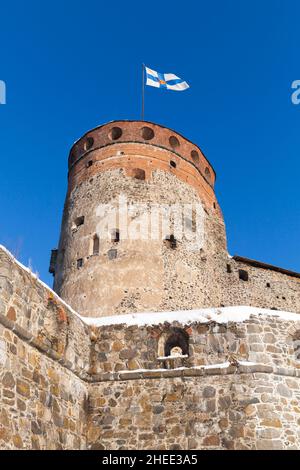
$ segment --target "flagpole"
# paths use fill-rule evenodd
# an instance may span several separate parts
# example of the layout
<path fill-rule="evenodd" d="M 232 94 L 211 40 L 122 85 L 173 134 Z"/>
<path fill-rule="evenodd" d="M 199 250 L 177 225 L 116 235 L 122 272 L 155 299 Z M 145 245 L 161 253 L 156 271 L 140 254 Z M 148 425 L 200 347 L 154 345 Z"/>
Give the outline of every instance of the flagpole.
<path fill-rule="evenodd" d="M 145 66 L 146 65 L 142 64 L 142 106 L 141 119 L 143 122 L 144 118 L 144 114 L 145 100 Z"/>

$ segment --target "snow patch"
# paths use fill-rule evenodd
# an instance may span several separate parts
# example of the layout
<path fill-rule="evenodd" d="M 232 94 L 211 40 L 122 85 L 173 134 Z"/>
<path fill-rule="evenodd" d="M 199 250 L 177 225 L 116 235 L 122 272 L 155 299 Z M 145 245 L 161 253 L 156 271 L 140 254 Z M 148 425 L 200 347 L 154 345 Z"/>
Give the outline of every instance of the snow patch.
<path fill-rule="evenodd" d="M 6 348 L 6 344 L 4 340 L 0 340 L 0 363 L 3 367 L 5 365 L 7 357 Z"/>
<path fill-rule="evenodd" d="M 229 322 L 234 322 L 239 323 L 249 320 L 251 316 L 268 316 L 287 321 L 300 321 L 300 314 L 291 312 L 265 309 L 261 308 L 246 306 L 235 306 L 229 307 L 171 311 L 138 313 L 127 314 L 103 317 L 84 317 L 80 315 L 69 305 L 63 300 L 47 285 L 42 281 L 28 268 L 21 263 L 1 244 L 0 249 L 4 251 L 11 259 L 12 261 L 24 270 L 59 301 L 63 305 L 73 314 L 85 324 L 98 327 L 113 325 L 137 326 L 154 325 L 177 322 L 184 324 L 189 324 L 194 322 L 205 323 L 214 321 L 218 324 L 226 324 Z"/>
<path fill-rule="evenodd" d="M 247 306 L 234 306 L 232 307 L 212 308 L 192 310 L 187 310 L 126 314 L 113 316 L 94 318 L 86 317 L 82 318 L 84 322 L 90 325 L 99 326 L 120 325 L 133 326 L 158 325 L 166 322 L 171 324 L 176 321 L 182 324 L 189 324 L 194 322 L 205 323 L 213 321 L 219 324 L 226 324 L 230 322 L 240 323 L 249 320 L 251 316 L 260 316 L 264 315 L 277 318 L 288 321 L 300 321 L 300 315 L 292 312 L 278 311 L 266 309 Z"/>
<path fill-rule="evenodd" d="M 207 369 L 220 369 L 227 368 L 230 366 L 230 362 L 225 362 L 223 363 L 219 363 L 206 365 L 202 365 L 190 367 L 182 367 L 171 369 L 165 369 L 161 368 L 157 369 L 142 369 L 126 370 L 122 370 L 118 371 L 118 374 L 142 373 L 153 372 L 163 372 L 172 370 L 173 371 L 202 369 L 206 370 Z M 248 366 L 252 366 L 257 365 L 257 363 L 248 361 L 237 361 L 239 365 Z"/>
<path fill-rule="evenodd" d="M 157 360 L 164 360 L 173 359 L 184 358 L 188 358 L 188 355 L 186 354 L 184 355 L 178 355 L 162 356 L 158 357 Z"/>

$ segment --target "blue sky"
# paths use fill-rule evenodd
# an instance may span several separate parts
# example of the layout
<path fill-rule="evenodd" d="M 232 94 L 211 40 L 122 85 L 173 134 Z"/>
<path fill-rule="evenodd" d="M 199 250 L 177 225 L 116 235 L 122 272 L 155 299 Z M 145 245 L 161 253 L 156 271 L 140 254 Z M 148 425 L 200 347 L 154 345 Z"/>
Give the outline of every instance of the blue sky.
<path fill-rule="evenodd" d="M 0 242 L 17 254 L 22 262 L 39 272 L 41 278 L 51 284 L 52 279 L 48 272 L 50 250 L 57 246 L 67 179 L 67 159 L 69 149 L 73 142 L 89 129 L 113 119 L 139 119 L 141 99 L 141 66 L 143 62 L 155 70 L 175 73 L 189 82 L 190 90 L 180 93 L 146 87 L 145 118 L 175 129 L 200 146 L 217 171 L 216 193 L 224 213 L 230 252 L 300 271 L 299 235 L 300 223 L 299 173 L 300 165 L 300 107 L 291 103 L 291 82 L 300 78 L 299 45 L 300 36 L 299 23 L 300 3 L 292 0 L 250 0 L 164 2 L 71 0 L 45 2 L 12 0 L 1 4 L 0 55 L 0 80 L 5 80 L 7 87 L 7 105 L 0 105 L 1 168 L 0 199 L 1 203 Z"/>

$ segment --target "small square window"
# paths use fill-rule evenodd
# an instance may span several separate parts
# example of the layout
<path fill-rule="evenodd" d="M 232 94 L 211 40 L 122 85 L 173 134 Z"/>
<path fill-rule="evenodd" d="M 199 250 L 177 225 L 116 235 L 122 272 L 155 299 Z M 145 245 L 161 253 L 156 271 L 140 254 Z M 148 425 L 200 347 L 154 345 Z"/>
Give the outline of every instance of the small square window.
<path fill-rule="evenodd" d="M 165 239 L 171 249 L 176 249 L 177 247 L 177 241 L 173 234 L 170 235 L 165 238 L 167 239 Z"/>
<path fill-rule="evenodd" d="M 74 222 L 76 228 L 84 224 L 84 216 L 80 216 L 76 218 Z"/>
<path fill-rule="evenodd" d="M 115 249 L 110 249 L 108 252 L 108 256 L 109 260 L 112 260 L 117 258 L 117 250 Z"/>
<path fill-rule="evenodd" d="M 245 270 L 240 269 L 239 272 L 239 279 L 244 281 L 248 281 L 249 279 L 249 275 L 247 271 Z"/>

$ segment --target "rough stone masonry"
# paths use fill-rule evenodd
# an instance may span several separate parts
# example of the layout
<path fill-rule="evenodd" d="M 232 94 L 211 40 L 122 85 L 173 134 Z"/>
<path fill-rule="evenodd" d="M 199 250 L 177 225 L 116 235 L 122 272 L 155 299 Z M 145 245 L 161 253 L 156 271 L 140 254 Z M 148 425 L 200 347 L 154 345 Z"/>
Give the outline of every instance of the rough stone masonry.
<path fill-rule="evenodd" d="M 117 121 L 89 131 L 73 145 L 69 159 L 69 181 L 58 250 L 53 250 L 50 269 L 54 276 L 54 292 L 40 281 L 4 248 L 0 249 L 0 449 L 300 449 L 300 315 L 300 274 L 241 257 L 228 255 L 224 222 L 214 191 L 215 172 L 201 150 L 176 132 L 153 123 L 134 121 Z M 98 238 L 96 210 L 99 204 L 115 204 L 121 192 L 130 203 L 159 204 L 201 204 L 204 211 L 204 243 L 199 252 L 188 251 L 185 240 L 175 240 L 172 232 L 165 240 L 127 240 L 117 224 L 110 240 Z"/>

